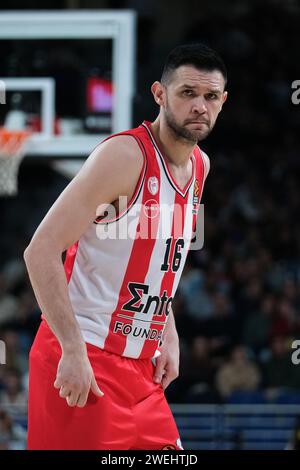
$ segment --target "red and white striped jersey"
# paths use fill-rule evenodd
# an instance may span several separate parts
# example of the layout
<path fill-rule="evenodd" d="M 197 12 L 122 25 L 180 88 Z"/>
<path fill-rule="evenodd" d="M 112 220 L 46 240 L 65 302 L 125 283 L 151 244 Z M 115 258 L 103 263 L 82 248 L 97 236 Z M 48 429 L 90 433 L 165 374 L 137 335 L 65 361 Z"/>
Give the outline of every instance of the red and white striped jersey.
<path fill-rule="evenodd" d="M 65 264 L 69 293 L 73 309 L 85 341 L 113 353 L 132 358 L 151 358 L 159 355 L 159 345 L 170 311 L 171 306 L 183 269 L 190 245 L 196 221 L 196 213 L 200 203 L 205 177 L 205 160 L 197 145 L 191 157 L 192 175 L 184 189 L 180 188 L 172 176 L 165 158 L 159 149 L 150 128 L 150 123 L 145 121 L 140 127 L 121 133 L 133 136 L 139 145 L 144 157 L 144 162 L 140 177 L 134 193 L 125 210 L 109 220 L 98 218 L 88 228 L 76 244 L 68 249 Z"/>

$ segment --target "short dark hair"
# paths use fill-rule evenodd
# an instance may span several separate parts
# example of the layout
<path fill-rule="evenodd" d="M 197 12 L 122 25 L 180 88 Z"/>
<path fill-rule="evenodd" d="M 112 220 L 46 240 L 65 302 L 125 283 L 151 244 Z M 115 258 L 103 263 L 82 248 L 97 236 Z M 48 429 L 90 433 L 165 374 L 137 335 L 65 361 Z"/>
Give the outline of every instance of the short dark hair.
<path fill-rule="evenodd" d="M 161 82 L 166 84 L 170 81 L 170 77 L 177 68 L 183 65 L 191 65 L 200 70 L 211 71 L 217 70 L 221 72 L 224 78 L 226 85 L 227 81 L 227 73 L 225 65 L 223 61 L 216 51 L 205 45 L 200 43 L 195 43 L 191 44 L 187 44 L 178 46 L 171 51 L 167 57 L 162 73 Z"/>

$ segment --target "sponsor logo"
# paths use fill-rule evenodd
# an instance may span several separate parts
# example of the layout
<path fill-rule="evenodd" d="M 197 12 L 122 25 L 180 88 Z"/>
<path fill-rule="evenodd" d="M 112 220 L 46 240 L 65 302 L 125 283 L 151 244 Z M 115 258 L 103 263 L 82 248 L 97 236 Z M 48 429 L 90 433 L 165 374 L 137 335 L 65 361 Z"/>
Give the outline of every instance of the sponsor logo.
<path fill-rule="evenodd" d="M 193 206 L 192 213 L 196 215 L 197 215 L 198 211 L 198 207 L 200 199 L 200 188 L 198 180 L 196 180 L 194 185 L 193 200 Z"/>
<path fill-rule="evenodd" d="M 151 219 L 156 217 L 159 215 L 160 209 L 158 202 L 154 199 L 150 199 L 146 201 L 143 206 L 144 214 L 147 216 L 145 217 L 151 218 Z"/>
<path fill-rule="evenodd" d="M 161 450 L 175 450 L 177 449 L 175 445 L 172 444 L 168 444 L 161 448 Z"/>
<path fill-rule="evenodd" d="M 120 333 L 126 336 L 131 336 L 158 342 L 162 339 L 163 329 L 159 330 L 154 328 L 140 327 L 134 326 L 131 324 L 125 323 L 120 321 L 116 321 L 114 326 L 113 333 Z M 132 320 L 136 320 L 133 317 Z"/>
<path fill-rule="evenodd" d="M 148 295 L 149 289 L 149 285 L 138 283 L 130 282 L 128 285 L 128 289 L 131 294 L 131 298 L 129 301 L 122 305 L 122 310 L 128 311 L 136 313 L 143 313 L 148 314 L 150 307 L 154 306 L 154 311 L 151 313 L 161 317 L 164 313 L 164 306 L 165 308 L 165 315 L 168 316 L 170 312 L 171 304 L 174 297 L 168 297 L 166 289 L 161 296 L 153 295 Z M 144 295 L 147 295 L 147 300 L 144 304 L 142 301 Z"/>
<path fill-rule="evenodd" d="M 199 203 L 200 189 L 199 184 L 199 180 L 198 182 L 197 178 L 194 184 L 193 201 L 193 203 L 194 205 Z"/>

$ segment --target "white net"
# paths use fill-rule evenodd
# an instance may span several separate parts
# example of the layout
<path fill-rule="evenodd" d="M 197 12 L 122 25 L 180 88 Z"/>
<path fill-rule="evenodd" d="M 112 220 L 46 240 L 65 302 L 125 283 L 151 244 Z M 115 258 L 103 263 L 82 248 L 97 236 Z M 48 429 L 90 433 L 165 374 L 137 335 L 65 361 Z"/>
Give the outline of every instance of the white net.
<path fill-rule="evenodd" d="M 10 131 L 1 129 L 0 132 L 0 196 L 13 196 L 17 194 L 18 190 L 18 172 L 20 164 L 25 154 L 29 133 L 25 131 Z"/>

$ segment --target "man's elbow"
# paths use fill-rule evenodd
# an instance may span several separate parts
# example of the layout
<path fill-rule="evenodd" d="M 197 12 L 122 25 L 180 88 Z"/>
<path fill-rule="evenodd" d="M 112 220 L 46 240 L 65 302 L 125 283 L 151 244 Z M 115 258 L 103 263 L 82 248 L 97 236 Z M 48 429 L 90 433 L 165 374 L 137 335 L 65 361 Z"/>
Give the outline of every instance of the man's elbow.
<path fill-rule="evenodd" d="M 59 245 L 50 237 L 40 236 L 34 236 L 29 244 L 24 251 L 23 256 L 25 263 L 27 267 L 35 262 L 40 262 L 47 252 L 47 259 L 55 258 L 59 259 L 61 256 L 63 251 Z"/>
<path fill-rule="evenodd" d="M 47 246 L 47 244 L 45 240 L 41 240 L 38 238 L 33 237 L 33 238 L 29 244 L 26 248 L 23 254 L 23 258 L 27 267 L 27 268 L 31 265 L 33 261 L 38 260 L 40 260 L 43 255 L 44 252 L 45 254 L 45 246 Z M 48 249 L 47 252 L 48 254 Z"/>
<path fill-rule="evenodd" d="M 33 252 L 36 251 L 36 247 L 33 246 L 32 241 L 26 248 L 24 251 L 23 256 L 24 261 L 27 268 L 27 270 L 30 264 L 33 257 Z"/>

